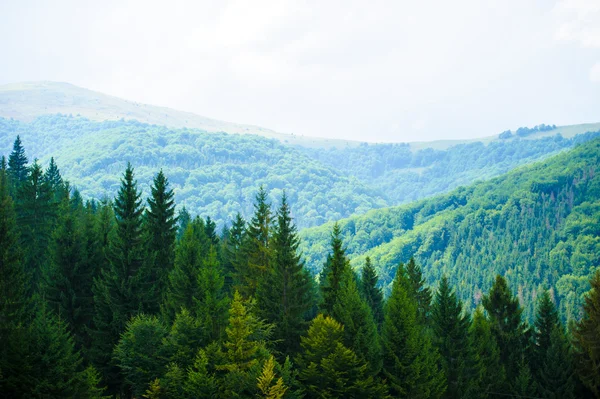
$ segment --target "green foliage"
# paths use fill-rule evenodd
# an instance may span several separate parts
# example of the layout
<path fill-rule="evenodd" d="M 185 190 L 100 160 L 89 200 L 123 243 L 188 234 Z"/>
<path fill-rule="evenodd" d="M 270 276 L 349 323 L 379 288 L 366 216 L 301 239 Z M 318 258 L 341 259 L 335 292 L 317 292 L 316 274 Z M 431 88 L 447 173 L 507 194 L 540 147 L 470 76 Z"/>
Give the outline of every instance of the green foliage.
<path fill-rule="evenodd" d="M 197 283 L 198 289 L 197 293 L 193 298 L 197 316 L 201 324 L 207 333 L 207 337 L 209 341 L 220 340 L 224 332 L 227 321 L 228 299 L 225 295 L 223 288 L 224 284 L 224 279 L 221 272 L 220 264 L 218 263 L 216 250 L 212 246 L 197 276 Z"/>
<path fill-rule="evenodd" d="M 512 381 L 513 379 L 518 377 L 517 373 L 523 372 L 528 375 L 529 371 L 524 371 L 525 366 L 520 363 L 526 354 L 527 339 L 526 335 L 527 325 L 521 320 L 522 309 L 517 298 L 512 296 L 505 279 L 501 276 L 497 274 L 495 282 L 489 293 L 483 297 L 482 303 L 489 316 L 492 330 L 500 351 L 500 359 L 507 371 L 507 378 Z M 525 384 L 524 380 L 519 383 Z M 525 378 L 525 375 L 520 376 Z"/>
<path fill-rule="evenodd" d="M 350 349 L 343 344 L 344 336 L 344 327 L 333 319 L 320 313 L 311 323 L 306 337 L 302 337 L 301 345 L 303 350 L 296 361 L 300 370 L 299 380 L 304 384 L 307 399 L 311 398 L 386 397 L 385 386 L 371 376 L 368 370 L 368 364 L 362 360 Z"/>
<path fill-rule="evenodd" d="M 177 220 L 175 214 L 174 193 L 169 187 L 169 183 L 162 170 L 155 176 L 151 190 L 151 196 L 148 200 L 149 207 L 145 211 L 144 228 L 148 236 L 146 245 L 151 257 L 151 262 L 148 279 L 151 283 L 147 290 L 149 296 L 156 299 L 149 311 L 154 313 L 158 311 L 161 300 L 168 282 L 168 276 L 173 267 Z"/>
<path fill-rule="evenodd" d="M 583 318 L 577 323 L 573 332 L 575 353 L 577 361 L 577 370 L 580 378 L 587 388 L 591 390 L 597 397 L 600 396 L 600 375 L 598 371 L 600 367 L 600 334 L 598 334 L 600 327 L 600 270 L 598 270 L 590 282 L 592 288 L 586 298 L 583 306 L 584 314 Z"/>
<path fill-rule="evenodd" d="M 448 279 L 444 276 L 435 295 L 431 310 L 431 324 L 434 334 L 434 343 L 440 353 L 442 368 L 446 377 L 446 391 L 444 397 L 455 398 L 465 397 L 473 374 L 468 338 L 469 320 L 463 312 L 463 306 L 449 286 Z"/>
<path fill-rule="evenodd" d="M 439 354 L 432 344 L 429 335 L 425 333 L 425 327 L 419 323 L 418 306 L 416 298 L 412 295 L 414 291 L 411 280 L 402 264 L 397 269 L 390 296 L 387 301 L 385 308 L 385 315 L 381 335 L 383 354 L 383 374 L 387 380 L 391 395 L 414 398 L 439 398 L 445 390 L 445 377 L 443 371 L 438 368 Z"/>
<path fill-rule="evenodd" d="M 535 313 L 535 297 L 543 286 L 552 290 L 562 319 L 579 318 L 583 297 L 589 286 L 589 278 L 599 263 L 600 189 L 600 141 L 594 140 L 583 144 L 574 149 L 542 162 L 511 172 L 504 176 L 455 190 L 450 193 L 403 206 L 371 211 L 365 214 L 338 221 L 347 254 L 355 268 L 361 267 L 366 257 L 370 257 L 387 293 L 394 268 L 399 262 L 406 262 L 413 256 L 422 267 L 424 279 L 431 285 L 446 274 L 468 311 L 472 311 L 480 302 L 482 294 L 493 285 L 493 273 L 505 276 L 512 290 L 517 292 L 523 303 L 525 319 L 532 320 Z M 307 267 L 317 273 L 326 260 L 331 223 L 316 228 L 306 229 L 300 235 L 303 243 L 299 248 L 305 256 Z"/>
<path fill-rule="evenodd" d="M 425 284 L 425 280 L 422 274 L 421 268 L 416 263 L 412 256 L 406 266 L 406 272 L 409 278 L 412 290 L 411 295 L 417 300 L 417 312 L 420 323 L 427 324 L 430 314 L 432 296 L 431 291 Z"/>
<path fill-rule="evenodd" d="M 371 310 L 375 322 L 377 323 L 378 327 L 383 323 L 383 294 L 381 288 L 378 287 L 378 278 L 377 273 L 373 267 L 369 257 L 365 258 L 365 264 L 362 269 L 360 284 L 360 292 L 363 298 Z"/>
<path fill-rule="evenodd" d="M 166 364 L 164 354 L 161 350 L 163 340 L 167 335 L 167 330 L 158 318 L 141 314 L 134 317 L 128 322 L 126 328 L 114 350 L 113 357 L 124 378 L 127 393 L 137 397 L 145 393 L 149 384 L 164 373 Z"/>
<path fill-rule="evenodd" d="M 8 173 L 14 185 L 14 187 L 18 189 L 27 179 L 28 173 L 27 162 L 28 162 L 22 142 L 18 134 L 13 145 L 13 149 L 8 159 Z M 14 194 L 16 191 L 11 192 Z"/>
<path fill-rule="evenodd" d="M 306 331 L 308 313 L 314 307 L 313 284 L 311 276 L 305 268 L 297 250 L 299 243 L 296 229 L 291 217 L 287 198 L 284 193 L 281 201 L 281 205 L 277 212 L 277 220 L 270 245 L 273 256 L 271 263 L 272 267 L 267 272 L 258 292 L 258 307 L 261 315 L 268 323 L 272 323 L 275 327 L 273 338 L 277 351 L 284 356 L 296 353 L 299 349 L 301 335 Z"/>
<path fill-rule="evenodd" d="M 339 227 L 336 222 L 333 227 L 331 235 L 331 254 L 328 256 L 327 265 L 320 277 L 323 282 L 321 285 L 322 301 L 320 305 L 321 310 L 326 314 L 332 314 L 334 306 L 340 296 L 341 291 L 346 283 L 352 278 L 349 263 L 345 255 Z"/>

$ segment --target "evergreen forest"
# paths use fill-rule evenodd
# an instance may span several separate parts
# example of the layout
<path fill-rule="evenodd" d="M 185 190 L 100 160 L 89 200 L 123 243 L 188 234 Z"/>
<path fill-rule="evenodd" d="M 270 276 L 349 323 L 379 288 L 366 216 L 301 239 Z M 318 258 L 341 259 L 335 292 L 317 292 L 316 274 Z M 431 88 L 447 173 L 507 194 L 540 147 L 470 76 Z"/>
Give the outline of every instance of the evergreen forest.
<path fill-rule="evenodd" d="M 261 179 L 253 179 L 251 211 L 207 215 L 177 204 L 172 175 L 157 167 L 144 191 L 133 164 L 122 167 L 114 195 L 89 195 L 70 183 L 59 167 L 76 170 L 76 163 L 30 160 L 18 135 L 9 154 L 0 163 L 0 393 L 9 398 L 518 398 L 600 398 L 600 267 L 599 257 L 600 140 L 585 141 L 572 150 L 492 180 L 400 207 L 381 209 L 299 233 L 295 218 L 302 189 L 310 190 L 310 184 L 290 190 L 283 184 L 275 194 Z M 212 185 L 200 185 L 204 195 L 211 195 Z M 478 289 L 467 297 L 468 287 Z"/>

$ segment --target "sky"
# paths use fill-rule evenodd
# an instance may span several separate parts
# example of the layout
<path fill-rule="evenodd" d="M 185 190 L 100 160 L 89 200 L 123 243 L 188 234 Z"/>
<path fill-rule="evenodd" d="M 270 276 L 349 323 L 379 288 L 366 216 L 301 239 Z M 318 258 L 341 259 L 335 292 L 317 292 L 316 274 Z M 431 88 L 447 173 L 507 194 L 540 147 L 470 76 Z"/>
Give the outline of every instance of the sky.
<path fill-rule="evenodd" d="M 146 0 L 62 1 L 0 0 L 0 84 L 43 80 L 62 81 L 134 101 L 173 108 L 227 121 L 257 125 L 285 133 L 368 141 L 413 141 L 481 137 L 524 126 L 600 122 L 600 0 L 570 0 L 334 1 L 243 0 L 154 2 Z"/>

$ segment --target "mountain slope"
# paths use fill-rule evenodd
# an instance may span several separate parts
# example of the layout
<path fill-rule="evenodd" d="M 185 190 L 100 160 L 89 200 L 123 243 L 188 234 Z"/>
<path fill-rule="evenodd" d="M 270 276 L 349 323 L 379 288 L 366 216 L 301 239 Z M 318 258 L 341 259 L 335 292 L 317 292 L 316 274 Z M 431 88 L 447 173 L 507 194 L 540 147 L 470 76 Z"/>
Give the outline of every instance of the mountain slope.
<path fill-rule="evenodd" d="M 360 268 L 366 256 L 370 256 L 386 285 L 392 280 L 398 262 L 406 262 L 413 254 L 423 266 L 426 277 L 431 284 L 444 274 L 448 275 L 460 296 L 470 309 L 480 302 L 482 292 L 489 290 L 495 272 L 505 275 L 513 288 L 528 305 L 527 314 L 533 315 L 534 298 L 541 288 L 551 288 L 564 316 L 578 316 L 582 295 L 588 290 L 588 278 L 600 264 L 600 148 L 600 140 L 594 140 L 540 163 L 524 167 L 492 180 L 457 189 L 450 193 L 403 206 L 376 210 L 340 221 L 346 244 L 354 266 Z M 302 231 L 303 251 L 312 269 L 319 269 L 327 249 L 331 224 Z"/>
<path fill-rule="evenodd" d="M 78 115 L 94 121 L 133 119 L 144 123 L 153 124 L 175 128 L 195 128 L 211 132 L 220 132 L 242 134 L 253 134 L 269 138 L 274 138 L 282 142 L 307 146 L 338 146 L 357 145 L 358 142 L 330 139 L 307 137 L 290 134 L 283 134 L 261 127 L 221 121 L 178 110 L 135 102 L 122 99 L 79 87 L 68 83 L 56 82 L 26 82 L 0 86 L 0 117 L 11 118 L 31 123 L 36 117 L 52 114 Z"/>
<path fill-rule="evenodd" d="M 131 121 L 116 121 L 94 122 L 81 118 L 55 115 L 40 117 L 29 123 L 0 118 L 0 154 L 9 155 L 15 136 L 20 135 L 29 158 L 39 157 L 45 166 L 53 155 L 62 173 L 87 198 L 115 197 L 127 160 L 133 164 L 141 187 L 147 194 L 153 174 L 162 168 L 175 190 L 177 204 L 186 206 L 191 213 L 213 218 L 222 224 L 231 220 L 237 211 L 251 216 L 254 196 L 261 183 L 270 191 L 272 201 L 277 204 L 285 188 L 300 227 L 311 226 L 388 205 L 381 195 L 356 178 L 346 176 L 275 140 L 253 135 L 233 135 L 222 133 L 209 133 L 196 129 L 173 129 Z"/>

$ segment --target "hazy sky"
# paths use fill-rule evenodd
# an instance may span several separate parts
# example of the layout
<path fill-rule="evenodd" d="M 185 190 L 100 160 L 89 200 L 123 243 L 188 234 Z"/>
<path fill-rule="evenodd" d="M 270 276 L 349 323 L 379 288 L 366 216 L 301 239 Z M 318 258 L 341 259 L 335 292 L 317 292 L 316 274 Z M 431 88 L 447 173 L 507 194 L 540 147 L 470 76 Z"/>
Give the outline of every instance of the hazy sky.
<path fill-rule="evenodd" d="M 131 100 L 184 110 L 227 121 L 253 124 L 288 133 L 376 141 L 400 141 L 483 136 L 499 133 L 503 130 L 542 123 L 567 124 L 600 121 L 600 0 L 576 0 L 324 1 L 162 1 L 50 1 L 0 0 L 0 84 L 36 80 L 64 81 Z"/>

